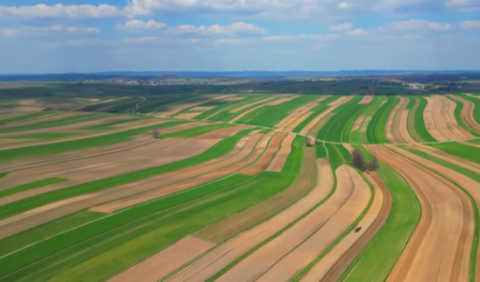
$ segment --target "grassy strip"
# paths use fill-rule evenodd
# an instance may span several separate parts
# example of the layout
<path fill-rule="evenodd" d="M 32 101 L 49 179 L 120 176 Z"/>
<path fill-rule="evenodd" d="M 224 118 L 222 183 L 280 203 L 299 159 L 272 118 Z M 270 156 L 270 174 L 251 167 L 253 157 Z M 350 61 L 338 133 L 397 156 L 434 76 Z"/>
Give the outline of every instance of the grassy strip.
<path fill-rule="evenodd" d="M 365 105 L 361 105 L 361 111 L 355 113 L 348 121 L 345 125 L 342 135 L 341 139 L 353 143 L 364 143 L 368 142 L 366 133 L 369 125 L 372 120 L 372 116 L 379 111 L 382 106 L 382 102 L 386 102 L 387 98 L 383 97 L 375 96 L 370 103 Z M 357 130 L 353 132 L 352 131 L 353 126 L 355 123 L 362 115 L 366 117 L 362 122 L 361 127 Z"/>
<path fill-rule="evenodd" d="M 0 173 L 0 179 L 5 177 L 11 172 L 3 172 L 5 173 Z"/>
<path fill-rule="evenodd" d="M 472 204 L 474 211 L 475 221 L 475 225 L 474 236 L 472 244 L 470 260 L 470 270 L 469 281 L 475 281 L 476 271 L 476 267 L 477 255 L 480 231 L 480 218 L 478 206 L 476 202 L 469 192 L 461 186 L 450 179 L 449 179 L 447 175 L 443 175 L 428 167 L 416 161 L 412 160 L 419 165 L 446 179 L 456 186 L 466 194 L 469 198 Z M 480 183 L 480 175 L 475 172 L 469 170 L 446 161 L 409 147 L 403 146 L 401 148 L 411 152 L 423 158 L 431 161 L 448 168 L 458 172 Z"/>
<path fill-rule="evenodd" d="M 293 132 L 298 133 L 300 133 L 309 123 L 313 121 L 313 119 L 322 113 L 329 108 L 331 108 L 327 105 L 339 99 L 340 96 L 331 96 L 324 100 L 324 101 L 320 102 L 318 106 L 315 107 L 310 111 L 314 113 L 313 114 L 309 116 L 298 125 L 293 131 Z"/>
<path fill-rule="evenodd" d="M 253 103 L 255 103 L 261 100 L 271 97 L 271 96 L 262 95 L 260 96 L 245 100 L 242 100 L 241 103 L 237 103 L 233 104 L 236 106 L 229 107 L 222 111 L 216 112 L 218 113 L 211 117 L 210 116 L 209 120 L 220 121 L 229 121 L 231 120 L 242 113 L 260 105 L 260 104 L 256 103 L 258 104 L 251 105 L 245 108 L 240 111 L 233 113 L 231 111 L 246 105 Z M 194 119 L 200 119 L 203 114 L 198 116 Z"/>
<path fill-rule="evenodd" d="M 147 101 L 140 104 L 139 113 L 143 113 L 145 114 L 153 112 L 158 112 L 167 111 L 172 109 L 172 104 L 189 99 L 193 98 L 198 95 L 189 94 L 185 94 L 179 95 L 171 94 L 173 95 L 163 95 L 158 98 L 158 96 L 147 97 Z"/>
<path fill-rule="evenodd" d="M 382 162 L 378 173 L 388 187 L 391 193 L 393 202 L 390 214 L 385 224 L 360 253 L 348 268 L 338 281 L 385 281 L 404 249 L 417 225 L 421 215 L 421 209 L 419 201 L 415 194 L 406 181 L 394 169 Z"/>
<path fill-rule="evenodd" d="M 37 117 L 43 115 L 47 114 L 49 112 L 45 112 L 41 111 L 42 112 L 26 113 L 26 114 L 14 117 L 2 119 L 0 119 L 0 124 L 5 124 L 19 121 L 23 120 Z"/>
<path fill-rule="evenodd" d="M 465 122 L 462 117 L 462 110 L 464 106 L 464 104 L 463 103 L 452 98 L 448 96 L 443 96 L 450 100 L 454 102 L 456 105 L 455 111 L 454 112 L 455 118 L 457 122 L 460 126 L 466 130 L 474 136 L 479 137 L 480 135 L 480 133 L 477 132 L 471 128 L 467 126 Z"/>
<path fill-rule="evenodd" d="M 94 129 L 92 130 L 99 129 L 103 129 L 111 127 L 117 125 L 125 124 L 126 123 L 130 123 L 142 119 L 147 118 L 144 116 L 136 115 L 135 118 L 130 119 L 126 119 L 112 122 L 99 125 L 82 128 L 80 129 L 87 129 L 85 130 Z"/>
<path fill-rule="evenodd" d="M 12 188 L 5 190 L 1 190 L 0 193 L 0 198 L 8 196 L 25 191 L 26 191 L 58 183 L 64 182 L 69 180 L 69 179 L 57 177 L 53 177 L 55 178 L 50 178 L 30 183 L 22 185 Z"/>
<path fill-rule="evenodd" d="M 300 107 L 308 103 L 310 103 L 318 99 L 318 96 L 301 96 L 292 99 L 279 105 L 271 105 L 263 107 L 252 112 L 244 116 L 241 120 L 245 123 L 254 125 L 258 125 L 270 127 L 273 127 L 277 124 L 291 112 Z"/>
<path fill-rule="evenodd" d="M 425 125 L 424 118 L 424 112 L 427 105 L 427 100 L 420 98 L 419 97 L 419 102 L 418 106 L 415 111 L 414 122 L 416 134 L 417 133 L 423 141 L 430 142 L 436 142 L 437 140 L 433 138 L 427 130 Z"/>
<path fill-rule="evenodd" d="M 475 121 L 480 124 L 480 99 L 466 95 L 460 95 L 462 98 L 467 100 L 473 103 L 474 105 L 474 109 L 473 116 Z"/>
<path fill-rule="evenodd" d="M 39 134 L 34 134 L 26 135 L 14 136 L 8 138 L 21 139 L 55 139 L 59 138 L 72 136 L 79 135 L 79 133 L 37 133 Z"/>
<path fill-rule="evenodd" d="M 380 144 L 389 143 L 388 139 L 385 133 L 386 124 L 389 116 L 395 107 L 400 101 L 400 99 L 396 97 L 392 98 L 388 98 L 386 103 L 374 114 L 371 121 L 367 128 L 366 137 L 369 143 L 374 144 Z"/>
<path fill-rule="evenodd" d="M 335 113 L 335 118 L 328 121 L 322 129 L 318 132 L 317 137 L 319 139 L 324 140 L 341 142 L 343 138 L 347 138 L 348 134 L 344 132 L 351 130 L 351 126 L 347 128 L 347 125 L 352 118 L 354 123 L 356 119 L 365 108 L 365 105 L 358 105 L 358 103 L 364 98 L 360 96 L 356 96 L 348 102 L 341 105 L 333 111 Z M 347 142 L 347 140 L 344 141 Z"/>
<path fill-rule="evenodd" d="M 407 105 L 405 109 L 408 110 L 413 110 L 414 108 L 414 106 L 416 102 L 414 98 L 412 97 L 405 97 L 409 99 L 409 103 Z"/>
<path fill-rule="evenodd" d="M 63 189 L 42 194 L 2 206 L 0 213 L 0 219 L 6 218 L 29 210 L 38 207 L 51 203 L 77 196 L 110 188 L 120 185 L 133 182 L 161 174 L 202 163 L 212 159 L 218 158 L 232 150 L 238 141 L 249 133 L 252 129 L 248 129 L 240 132 L 234 136 L 225 139 L 221 141 L 208 150 L 201 154 L 191 158 L 164 165 L 133 172 L 108 178 L 73 186 L 68 189 Z"/>
<path fill-rule="evenodd" d="M 296 282 L 301 280 L 323 257 L 327 254 L 339 243 L 349 234 L 350 234 L 352 229 L 362 220 L 370 208 L 373 202 L 375 195 L 375 191 L 373 186 L 365 177 L 362 172 L 358 171 L 359 173 L 370 188 L 371 194 L 368 204 L 356 220 L 336 239 L 315 259 L 305 268 L 299 273 L 297 275 L 291 282 Z"/>
<path fill-rule="evenodd" d="M 264 172 L 250 179 L 219 193 L 164 212 L 144 219 L 140 222 L 136 222 L 134 226 L 126 225 L 121 228 L 103 233 L 93 240 L 86 240 L 71 248 L 58 254 L 53 261 L 51 256 L 28 269 L 23 269 L 14 275 L 8 276 L 8 281 L 18 281 L 16 274 L 22 275 L 27 279 L 34 278 L 40 280 L 56 275 L 50 281 L 98 281 L 103 280 L 139 261 L 191 233 L 267 199 L 280 191 L 285 180 L 281 175 L 287 172 L 296 174 L 301 167 L 301 148 L 292 148 L 292 152 L 287 162 L 286 169 L 283 173 Z M 265 189 L 257 189 L 261 186 Z"/>
<path fill-rule="evenodd" d="M 316 150 L 316 157 L 319 158 L 323 158 L 327 157 L 327 153 L 325 145 L 323 142 L 321 142 L 315 146 Z"/>
<path fill-rule="evenodd" d="M 87 149 L 96 147 L 105 146 L 127 141 L 136 135 L 147 132 L 154 129 L 159 129 L 173 126 L 185 123 L 185 121 L 173 121 L 171 122 L 149 126 L 106 135 L 81 139 L 55 143 L 26 147 L 11 149 L 0 151 L 0 162 L 4 162 L 22 159 L 51 155 Z"/>
<path fill-rule="evenodd" d="M 216 107 L 212 109 L 206 111 L 196 117 L 195 119 L 199 120 L 203 120 L 211 115 L 215 115 L 210 118 L 210 119 L 219 114 L 225 112 L 227 112 L 232 109 L 251 103 L 263 98 L 256 97 L 252 96 L 249 96 L 244 99 L 236 101 L 223 104 Z"/>
<path fill-rule="evenodd" d="M 224 128 L 233 126 L 234 125 L 226 124 L 212 124 L 214 125 L 210 125 L 200 126 L 192 129 L 188 129 L 163 135 L 161 135 L 161 138 L 175 137 L 180 138 L 189 138 L 197 136 L 216 130 Z"/>
<path fill-rule="evenodd" d="M 470 146 L 465 144 L 452 142 L 448 142 L 450 143 L 443 143 L 431 144 L 430 146 L 437 148 L 456 156 L 475 162 L 480 163 L 480 148 L 474 146 Z M 479 142 L 475 140 L 473 141 L 470 142 L 479 143 Z"/>
<path fill-rule="evenodd" d="M 332 170 L 334 171 L 339 167 L 344 164 L 349 164 L 350 162 L 351 157 L 350 153 L 343 145 L 326 143 L 325 146 L 328 151 L 329 155 L 329 158 L 332 166 Z"/>

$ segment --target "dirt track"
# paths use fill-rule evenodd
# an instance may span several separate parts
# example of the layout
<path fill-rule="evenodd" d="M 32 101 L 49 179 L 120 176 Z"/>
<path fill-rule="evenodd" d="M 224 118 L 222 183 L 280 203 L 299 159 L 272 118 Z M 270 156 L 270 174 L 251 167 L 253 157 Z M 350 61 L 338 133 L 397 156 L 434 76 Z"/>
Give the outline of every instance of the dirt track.
<path fill-rule="evenodd" d="M 366 146 L 376 157 L 390 165 L 406 179 L 419 198 L 422 208 L 422 215 L 419 223 L 400 258 L 394 267 L 387 281 L 468 281 L 470 251 L 472 244 L 474 225 L 474 219 L 472 207 L 468 198 L 449 182 L 435 174 L 381 146 Z"/>
<path fill-rule="evenodd" d="M 370 209 L 360 223 L 362 230 L 358 233 L 350 233 L 316 265 L 312 269 L 301 281 L 338 281 L 341 276 L 348 267 L 355 259 L 364 248 L 383 226 L 389 217 L 392 204 L 392 198 L 387 187 L 380 177 L 375 172 L 369 175 L 365 175 L 373 185 L 375 190 L 375 198 Z"/>
<path fill-rule="evenodd" d="M 277 232 L 285 227 L 313 207 L 328 195 L 333 187 L 334 179 L 328 159 L 317 160 L 319 169 L 319 180 L 313 191 L 304 198 L 299 201 L 270 219 L 251 229 L 226 242 L 197 260 L 193 262 L 167 281 L 205 281 L 219 271 L 248 251 Z"/>
<path fill-rule="evenodd" d="M 284 138 L 280 149 L 273 160 L 272 160 L 270 164 L 267 168 L 266 171 L 274 171 L 278 172 L 282 171 L 286 162 L 291 151 L 291 147 L 294 139 L 297 138 L 295 134 L 290 133 Z"/>
<path fill-rule="evenodd" d="M 250 278 L 259 277 L 258 281 L 290 281 L 311 262 L 316 258 L 338 237 L 353 223 L 366 207 L 371 196 L 370 189 L 368 185 L 354 169 L 345 165 L 337 169 L 337 189 L 340 193 L 341 199 L 337 198 L 333 205 L 328 201 L 314 211 L 297 224 L 247 258 L 222 277 L 221 281 L 249 281 Z M 249 275 L 241 275 L 241 270 Z"/>

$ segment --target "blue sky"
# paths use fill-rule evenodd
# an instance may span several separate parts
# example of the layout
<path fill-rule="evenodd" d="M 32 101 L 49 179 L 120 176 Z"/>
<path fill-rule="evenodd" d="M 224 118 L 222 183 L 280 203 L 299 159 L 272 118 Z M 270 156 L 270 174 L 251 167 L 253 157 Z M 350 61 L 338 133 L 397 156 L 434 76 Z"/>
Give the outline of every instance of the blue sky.
<path fill-rule="evenodd" d="M 445 70 L 459 69 L 480 70 L 480 0 L 137 0 L 121 1 L 67 0 L 62 1 L 0 0 L 0 73 L 48 73 L 71 72 L 130 71 L 187 71 L 285 70 L 402 69 Z"/>

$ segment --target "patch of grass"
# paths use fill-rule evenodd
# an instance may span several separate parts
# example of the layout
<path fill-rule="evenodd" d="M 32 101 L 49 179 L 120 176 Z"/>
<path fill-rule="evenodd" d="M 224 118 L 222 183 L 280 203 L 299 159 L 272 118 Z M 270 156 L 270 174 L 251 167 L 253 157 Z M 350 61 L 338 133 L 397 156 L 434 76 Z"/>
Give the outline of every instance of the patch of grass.
<path fill-rule="evenodd" d="M 323 158 L 327 157 L 327 153 L 325 145 L 323 142 L 321 142 L 315 146 L 316 150 L 316 157 L 319 158 Z"/>
<path fill-rule="evenodd" d="M 473 115 L 475 121 L 480 124 L 480 99 L 466 95 L 461 95 L 462 98 L 467 100 L 471 102 L 475 105 Z"/>
<path fill-rule="evenodd" d="M 396 97 L 389 97 L 386 103 L 382 105 L 380 109 L 374 114 L 368 126 L 366 134 L 366 138 L 370 144 L 380 144 L 389 143 L 387 138 L 385 132 L 386 125 L 388 118 L 395 107 L 400 101 L 400 99 Z"/>
<path fill-rule="evenodd" d="M 12 161 L 22 159 L 38 157 L 75 151 L 91 148 L 110 145 L 130 140 L 136 135 L 147 132 L 154 129 L 159 129 L 173 126 L 185 123 L 185 121 L 173 121 L 171 122 L 140 128 L 130 130 L 101 136 L 68 141 L 34 146 L 11 149 L 0 151 L 0 162 Z"/>
<path fill-rule="evenodd" d="M 234 106 L 225 108 L 223 109 L 225 110 L 217 112 L 217 114 L 209 118 L 209 120 L 218 121 L 229 121 L 241 114 L 247 111 L 260 105 L 262 104 L 257 103 L 256 102 L 263 100 L 272 96 L 260 95 L 262 96 L 255 97 L 247 100 L 243 100 L 239 103 L 235 103 Z M 251 103 L 255 103 L 257 104 L 251 105 L 239 111 L 234 113 L 232 112 L 231 111 L 246 105 L 251 104 Z M 198 116 L 197 115 L 196 119 L 200 119 L 203 114 Z M 267 103 L 272 100 L 270 100 L 265 103 Z"/>
<path fill-rule="evenodd" d="M 444 96 L 448 99 L 452 101 L 456 104 L 456 107 L 454 112 L 455 118 L 457 122 L 460 126 L 466 130 L 474 136 L 479 137 L 480 135 L 479 133 L 467 126 L 465 122 L 462 117 L 462 110 L 464 106 L 464 104 L 463 103 L 452 98 L 448 96 Z"/>
<path fill-rule="evenodd" d="M 392 196 L 392 208 L 389 216 L 385 224 L 360 253 L 338 281 L 385 281 L 409 240 L 410 237 L 417 225 L 421 215 L 421 207 L 418 199 L 413 191 L 403 177 L 399 175 L 396 171 L 386 164 L 382 162 L 380 168 L 377 172 L 387 186 Z"/>
<path fill-rule="evenodd" d="M 0 198 L 12 195 L 18 193 L 38 188 L 67 181 L 69 180 L 69 179 L 57 177 L 52 177 L 54 178 L 50 178 L 30 183 L 22 185 L 5 190 L 1 190 L 0 193 Z"/>
<path fill-rule="evenodd" d="M 26 113 L 23 115 L 21 115 L 13 117 L 8 118 L 0 119 L 0 124 L 6 124 L 23 120 L 30 119 L 43 115 L 47 114 L 49 112 L 35 112 L 31 113 Z"/>
<path fill-rule="evenodd" d="M 372 101 L 368 104 L 362 106 L 362 111 L 351 117 L 348 122 L 345 126 L 344 131 L 342 135 L 342 140 L 345 140 L 351 143 L 368 143 L 367 134 L 367 130 L 369 125 L 372 121 L 372 116 L 378 113 L 381 108 L 383 103 L 387 101 L 386 97 L 375 96 Z M 358 119 L 361 115 L 365 116 L 360 128 L 353 132 L 351 130 L 353 126 Z"/>
<path fill-rule="evenodd" d="M 473 146 L 466 145 L 466 144 L 452 142 L 450 143 L 444 143 L 430 144 L 429 146 L 435 147 L 448 153 L 474 162 L 480 163 L 480 148 Z M 480 143 L 479 141 L 475 140 L 469 142 Z"/>
<path fill-rule="evenodd" d="M 129 119 L 120 120 L 108 123 L 82 128 L 87 130 L 91 129 L 95 130 L 96 129 L 103 129 L 111 127 L 117 125 L 125 124 L 126 123 L 130 123 L 145 118 L 144 116 L 135 116 L 135 118 Z M 138 117 L 140 118 L 137 118 Z"/>
<path fill-rule="evenodd" d="M 40 133 L 36 134 L 24 135 L 18 136 L 14 136 L 8 138 L 23 139 L 55 139 L 65 137 L 74 136 L 80 134 L 78 133 Z"/>
<path fill-rule="evenodd" d="M 242 131 L 231 137 L 224 139 L 205 152 L 194 157 L 160 166 L 132 172 L 112 177 L 73 186 L 69 188 L 50 192 L 28 198 L 2 206 L 0 213 L 0 219 L 6 218 L 25 211 L 51 203 L 77 196 L 110 188 L 120 185 L 136 181 L 157 175 L 202 163 L 212 159 L 218 158 L 232 150 L 237 142 L 249 133 L 252 129 Z"/>
<path fill-rule="evenodd" d="M 336 144 L 326 143 L 326 147 L 328 151 L 329 158 L 332 166 L 332 170 L 334 171 L 339 167 L 344 164 L 349 164 L 350 162 L 351 156 L 349 151 L 342 145 Z"/>
<path fill-rule="evenodd" d="M 226 124 L 212 124 L 214 125 L 210 125 L 200 126 L 192 129 L 188 129 L 159 136 L 162 138 L 174 137 L 181 138 L 191 138 L 197 136 L 216 130 L 224 128 L 233 126 L 234 125 Z"/>
<path fill-rule="evenodd" d="M 424 118 L 424 112 L 427 105 L 427 100 L 418 97 L 419 101 L 419 102 L 418 106 L 415 111 L 414 120 L 414 124 L 416 133 L 418 134 L 423 141 L 430 142 L 436 142 L 437 140 L 433 138 L 427 130 L 425 125 Z"/>
<path fill-rule="evenodd" d="M 3 172 L 5 173 L 0 173 L 0 179 L 5 177 L 11 172 Z"/>

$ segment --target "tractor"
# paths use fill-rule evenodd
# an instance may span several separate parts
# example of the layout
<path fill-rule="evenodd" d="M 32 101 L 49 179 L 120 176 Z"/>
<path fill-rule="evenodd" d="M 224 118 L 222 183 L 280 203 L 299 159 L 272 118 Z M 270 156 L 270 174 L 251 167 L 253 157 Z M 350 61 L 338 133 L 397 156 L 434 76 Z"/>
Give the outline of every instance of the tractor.
<path fill-rule="evenodd" d="M 360 231 L 362 227 L 359 225 L 358 225 L 354 228 L 354 232 L 357 233 Z"/>

